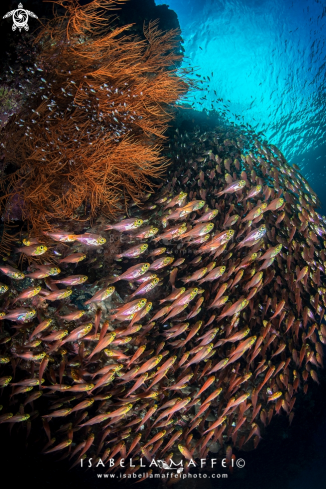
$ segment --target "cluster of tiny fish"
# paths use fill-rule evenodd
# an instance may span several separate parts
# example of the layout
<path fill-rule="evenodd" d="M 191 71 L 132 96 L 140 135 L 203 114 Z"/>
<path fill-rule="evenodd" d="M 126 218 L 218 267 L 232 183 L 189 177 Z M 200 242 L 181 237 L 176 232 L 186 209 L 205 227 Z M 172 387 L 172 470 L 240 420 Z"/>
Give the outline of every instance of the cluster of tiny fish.
<path fill-rule="evenodd" d="M 276 147 L 260 141 L 252 131 L 244 135 L 235 127 L 208 132 L 176 133 L 168 152 L 173 162 L 166 183 L 156 195 L 146 195 L 141 208 L 131 204 L 128 216 L 109 224 L 99 221 L 91 232 L 76 234 L 64 228 L 44 233 L 45 242 L 30 236 L 16 252 L 37 258 L 27 273 L 19 271 L 9 259 L 0 268 L 7 282 L 1 285 L 2 301 L 0 348 L 0 362 L 5 373 L 0 379 L 4 398 L 9 399 L 0 416 L 0 423 L 23 424 L 30 430 L 35 420 L 41 418 L 48 439 L 43 451 L 49 453 L 60 451 L 76 465 L 83 459 L 92 457 L 96 466 L 115 458 L 114 466 L 104 467 L 108 472 L 118 470 L 120 460 L 132 457 L 134 466 L 126 469 L 129 474 L 140 469 L 140 459 L 167 461 L 184 457 L 188 471 L 190 462 L 216 452 L 231 464 L 232 447 L 257 447 L 263 427 L 270 423 L 274 414 L 284 413 L 292 421 L 298 389 L 307 392 L 309 378 L 318 382 L 318 369 L 324 365 L 322 343 L 326 344 L 326 326 L 322 324 L 326 303 L 326 288 L 322 287 L 325 271 L 325 218 L 315 212 L 319 200 L 295 166 L 291 167 Z M 59 269 L 72 270 L 95 251 L 103 257 L 110 249 L 115 255 L 109 266 L 103 263 L 102 278 L 93 284 L 93 294 L 79 308 L 69 300 L 74 295 L 85 298 L 86 275 L 64 273 Z M 63 257 L 54 264 L 45 259 L 50 249 Z M 36 410 L 36 400 L 42 396 L 48 406 L 47 412 Z M 16 284 L 28 279 L 32 285 L 18 293 Z"/>
<path fill-rule="evenodd" d="M 120 91 L 116 88 L 112 86 L 111 87 L 104 83 L 100 86 L 100 90 L 105 91 L 108 97 L 112 99 L 108 105 L 112 110 L 107 112 L 113 121 L 107 123 L 106 127 L 100 126 L 100 133 L 94 133 L 89 129 L 85 132 L 88 136 L 90 145 L 100 138 L 107 138 L 108 130 L 112 137 L 120 138 L 130 132 L 130 128 L 126 126 L 125 122 L 129 121 L 133 123 L 137 119 L 142 119 L 142 116 L 137 116 L 134 110 L 132 116 L 126 108 L 128 104 L 115 103 L 114 99 L 118 96 L 124 96 L 124 91 Z M 94 122 L 104 120 L 104 115 L 99 109 L 97 101 L 96 92 L 92 87 L 91 83 L 86 85 L 87 81 L 87 77 L 85 75 L 85 86 L 79 87 L 79 91 L 84 93 L 86 102 L 83 109 L 88 113 L 88 117 Z M 49 124 L 55 117 L 64 120 L 66 116 L 66 111 L 60 111 L 60 108 L 54 96 L 50 100 L 48 96 L 44 95 L 41 97 L 47 100 L 47 106 L 50 112 L 48 116 Z M 67 110 L 72 111 L 80 106 L 73 101 L 75 97 L 75 90 L 70 94 L 69 86 L 65 89 L 61 87 L 62 96 L 68 98 L 72 97 L 70 105 Z M 53 85 L 58 82 L 54 79 L 52 83 L 48 82 L 47 86 L 51 91 Z M 69 74 L 67 74 L 68 78 L 71 88 L 76 84 L 73 80 L 69 80 Z M 75 123 L 76 137 L 81 130 Z M 127 93 L 132 91 L 127 89 L 128 83 L 124 83 Z M 78 139 L 71 139 L 79 145 L 81 144 Z M 32 135 L 27 131 L 25 135 L 32 138 Z M 48 146 L 49 151 L 51 148 L 50 144 L 55 144 L 51 140 Z M 66 137 L 67 142 L 71 141 L 70 137 Z M 121 117 L 121 114 L 123 118 L 119 121 L 116 117 Z M 33 119 L 31 123 L 37 123 L 38 121 Z M 46 88 L 41 86 L 40 89 L 41 90 Z M 119 138 L 114 140 L 118 142 Z M 45 80 L 41 78 L 42 81 L 46 82 Z M 140 96 L 144 95 L 140 92 Z M 132 96 L 137 98 L 137 95 Z M 40 114 L 34 111 L 39 116 Z M 43 158 L 44 162 L 47 159 Z"/>
<path fill-rule="evenodd" d="M 124 91 L 106 84 L 100 85 L 100 90 L 105 91 L 107 95 L 112 100 L 107 106 L 112 110 L 106 111 L 106 117 L 99 109 L 98 99 L 95 91 L 85 75 L 85 82 L 84 86 L 79 86 L 78 89 L 84 101 L 83 108 L 92 122 L 103 121 L 109 114 L 109 121 L 106 120 L 106 125 L 99 125 L 97 133 L 90 129 L 85 131 L 91 145 L 100 139 L 106 139 L 110 133 L 113 140 L 117 142 L 132 130 L 127 126 L 128 122 L 134 123 L 135 119 L 143 119 L 133 111 L 133 116 L 127 109 L 126 102 L 122 105 L 120 101 L 115 105 L 115 99 L 124 95 Z M 70 72 L 61 74 L 67 78 L 67 84 L 64 89 L 61 83 L 54 79 L 50 83 L 41 77 L 40 79 L 44 86 L 40 85 L 38 88 L 41 92 L 45 90 L 47 94 L 44 93 L 40 98 L 45 100 L 49 111 L 44 124 L 51 124 L 54 119 L 65 121 L 67 115 L 66 111 L 71 112 L 80 107 L 80 105 L 74 101 L 76 93 L 74 80 L 69 79 Z M 45 153 L 56 148 L 61 156 L 62 154 L 58 142 L 68 144 L 72 142 L 76 143 L 79 148 L 81 145 L 79 138 L 81 130 L 75 122 L 70 128 L 74 127 L 75 131 L 75 137 L 67 134 L 62 135 L 63 141 L 58 138 L 56 142 L 51 137 L 46 145 L 47 150 L 43 148 L 42 151 Z M 59 102 L 54 94 L 58 89 L 59 85 L 61 92 L 61 96 L 69 99 L 69 105 L 62 110 Z M 37 110 L 31 109 L 35 116 L 29 121 L 33 124 L 39 124 L 40 113 Z M 25 136 L 34 140 L 33 131 L 29 125 L 26 126 Z M 26 122 L 23 118 L 16 122 L 20 127 L 25 127 Z M 138 95 L 129 95 L 128 83 L 125 82 L 127 97 L 137 97 Z M 43 72 L 41 68 L 35 65 L 36 71 Z M 46 154 L 41 159 L 41 161 L 46 161 Z M 35 71 L 31 68 L 26 68 L 35 74 Z M 50 134 L 50 129 L 46 127 L 45 130 Z M 138 96 L 143 96 L 142 92 Z M 123 117 L 118 120 L 117 117 Z"/>
<path fill-rule="evenodd" d="M 36 51 L 29 39 L 24 38 L 18 41 L 15 47 L 17 56 L 20 66 L 13 69 L 10 65 L 2 71 L 0 78 L 0 97 L 1 101 L 0 114 L 0 127 L 5 126 L 11 117 L 20 111 L 23 104 L 26 100 L 36 96 L 42 82 L 38 78 L 39 70 L 33 64 L 32 60 Z M 5 52 L 10 64 L 15 64 L 10 52 Z M 22 119 L 15 122 L 18 127 L 23 127 Z M 26 67 L 30 65 L 34 67 Z"/>

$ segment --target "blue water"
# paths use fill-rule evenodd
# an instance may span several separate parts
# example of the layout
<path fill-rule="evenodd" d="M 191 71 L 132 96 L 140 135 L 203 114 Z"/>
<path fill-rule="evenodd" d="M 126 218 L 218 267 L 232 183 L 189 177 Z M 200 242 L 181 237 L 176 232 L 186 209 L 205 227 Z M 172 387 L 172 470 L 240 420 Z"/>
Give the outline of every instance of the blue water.
<path fill-rule="evenodd" d="M 210 78 L 207 92 L 194 94 L 191 100 L 197 109 L 225 108 L 215 100 L 222 97 L 228 107 L 227 118 L 236 121 L 243 120 L 264 133 L 269 141 L 279 147 L 289 162 L 298 164 L 314 189 L 323 198 L 323 210 L 326 211 L 326 195 L 323 178 L 326 174 L 326 110 L 325 84 L 326 50 L 326 2 L 317 0 L 245 0 L 241 1 L 219 0 L 156 0 L 157 4 L 164 3 L 177 12 L 182 31 L 186 56 L 185 67 L 190 64 L 198 69 L 197 74 Z M 199 100 L 205 95 L 208 100 Z M 234 114 L 241 118 L 235 119 Z"/>

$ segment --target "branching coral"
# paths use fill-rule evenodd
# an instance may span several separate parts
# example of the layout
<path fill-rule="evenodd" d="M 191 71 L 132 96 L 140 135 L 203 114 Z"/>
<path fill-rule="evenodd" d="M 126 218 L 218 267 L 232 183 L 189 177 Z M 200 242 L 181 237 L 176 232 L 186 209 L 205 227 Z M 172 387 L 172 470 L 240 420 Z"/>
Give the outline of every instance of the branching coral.
<path fill-rule="evenodd" d="M 8 256 L 12 250 L 13 246 L 17 239 L 19 232 L 17 232 L 17 226 L 11 226 L 7 224 L 2 223 L 0 227 L 0 257 L 3 258 Z"/>
<path fill-rule="evenodd" d="M 10 122 L 2 138 L 6 157 L 17 166 L 17 170 L 1 180 L 6 190 L 1 202 L 7 207 L 13 197 L 18 195 L 22 203 L 23 218 L 31 222 L 35 230 L 51 226 L 53 219 L 76 219 L 94 214 L 100 209 L 107 214 L 111 214 L 130 197 L 137 201 L 139 194 L 150 184 L 150 180 L 161 175 L 168 161 L 160 156 L 159 138 L 163 138 L 168 122 L 172 116 L 172 108 L 188 90 L 192 83 L 187 77 L 187 73 L 174 67 L 182 56 L 174 51 L 178 30 L 163 33 L 158 30 L 156 21 L 144 27 L 145 41 L 126 34 L 130 25 L 113 28 L 107 11 L 117 7 L 122 0 L 96 0 L 82 8 L 73 0 L 54 2 L 66 8 L 66 14 L 48 23 L 35 39 L 41 49 L 36 65 L 43 84 L 25 114 L 19 116 L 22 128 L 17 132 L 17 119 Z"/>

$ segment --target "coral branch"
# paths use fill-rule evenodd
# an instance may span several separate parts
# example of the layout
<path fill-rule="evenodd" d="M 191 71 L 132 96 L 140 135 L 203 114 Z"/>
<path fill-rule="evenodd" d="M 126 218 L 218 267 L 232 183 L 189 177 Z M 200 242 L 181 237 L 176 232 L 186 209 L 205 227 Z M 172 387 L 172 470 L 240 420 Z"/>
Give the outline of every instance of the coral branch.
<path fill-rule="evenodd" d="M 52 219 L 79 219 L 97 212 L 114 213 L 125 198 L 135 198 L 158 178 L 166 168 L 167 160 L 161 157 L 159 141 L 163 139 L 167 126 L 173 115 L 173 107 L 193 84 L 176 67 L 182 56 L 175 52 L 177 30 L 161 33 L 155 21 L 144 27 L 145 41 L 128 34 L 129 25 L 112 28 L 112 18 L 107 16 L 107 11 L 117 8 L 122 1 L 97 0 L 81 8 L 75 0 L 53 2 L 66 9 L 65 15 L 57 17 L 42 28 L 35 41 L 42 47 L 36 65 L 42 81 L 39 91 L 20 117 L 24 122 L 24 133 L 17 131 L 16 119 L 7 124 L 2 140 L 5 156 L 18 169 L 0 181 L 6 195 L 1 201 L 4 207 L 15 196 L 21 204 L 22 217 L 29 220 L 36 231 L 41 228 L 49 227 Z"/>

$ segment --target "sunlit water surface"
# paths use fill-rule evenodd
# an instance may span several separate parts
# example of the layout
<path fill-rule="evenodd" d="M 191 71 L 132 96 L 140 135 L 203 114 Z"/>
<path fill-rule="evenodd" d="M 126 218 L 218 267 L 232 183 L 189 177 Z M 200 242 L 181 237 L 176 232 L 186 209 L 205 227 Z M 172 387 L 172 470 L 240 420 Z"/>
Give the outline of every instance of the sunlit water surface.
<path fill-rule="evenodd" d="M 324 179 L 326 175 L 325 105 L 326 29 L 326 3 L 318 0 L 246 0 L 240 1 L 220 0 L 156 0 L 157 4 L 166 3 L 177 13 L 181 26 L 186 58 L 185 63 L 197 68 L 196 73 L 210 78 L 207 92 L 193 95 L 192 100 L 196 109 L 225 108 L 217 99 L 222 97 L 228 108 L 227 117 L 237 122 L 244 121 L 265 134 L 267 139 L 281 149 L 289 162 L 298 164 L 314 189 L 323 198 L 323 211 L 326 211 L 326 201 Z"/>

